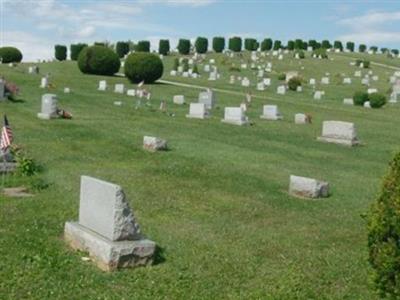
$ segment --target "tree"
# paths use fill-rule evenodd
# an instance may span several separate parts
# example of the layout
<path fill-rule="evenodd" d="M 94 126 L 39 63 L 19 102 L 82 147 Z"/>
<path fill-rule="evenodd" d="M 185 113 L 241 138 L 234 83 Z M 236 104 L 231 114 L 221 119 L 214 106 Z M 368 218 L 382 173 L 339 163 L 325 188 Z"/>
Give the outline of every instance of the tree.
<path fill-rule="evenodd" d="M 217 53 L 221 53 L 225 48 L 225 38 L 223 37 L 214 37 L 213 40 L 213 50 Z"/>
<path fill-rule="evenodd" d="M 208 49 L 208 39 L 204 37 L 198 37 L 195 42 L 195 46 L 196 52 L 201 54 L 206 53 L 207 53 Z"/>
<path fill-rule="evenodd" d="M 274 41 L 273 50 L 278 50 L 282 48 L 282 44 L 280 40 L 276 40 Z"/>
<path fill-rule="evenodd" d="M 170 51 L 170 43 L 168 39 L 161 39 L 159 42 L 159 54 L 164 55 L 168 55 L 168 54 Z"/>
<path fill-rule="evenodd" d="M 378 51 L 378 47 L 376 46 L 370 46 L 370 48 L 369 49 L 375 53 Z"/>
<path fill-rule="evenodd" d="M 290 50 L 294 50 L 295 46 L 295 42 L 293 40 L 289 40 L 287 45 L 287 49 Z"/>
<path fill-rule="evenodd" d="M 62 61 L 66 60 L 67 56 L 67 47 L 64 45 L 55 45 L 55 58 L 60 61 Z"/>
<path fill-rule="evenodd" d="M 313 50 L 317 49 L 317 41 L 315 40 L 309 40 L 308 44 L 311 48 L 312 47 Z"/>
<path fill-rule="evenodd" d="M 187 55 L 190 53 L 190 49 L 191 45 L 190 40 L 186 39 L 180 39 L 178 43 L 178 44 L 177 48 L 180 54 Z"/>
<path fill-rule="evenodd" d="M 71 44 L 70 47 L 70 56 L 71 60 L 77 61 L 75 60 L 77 60 L 80 53 L 84 48 L 88 46 L 87 44 L 79 43 L 77 44 Z"/>
<path fill-rule="evenodd" d="M 323 40 L 321 46 L 323 48 L 328 49 L 332 48 L 332 47 L 331 43 L 327 40 Z"/>
<path fill-rule="evenodd" d="M 261 44 L 261 51 L 270 51 L 272 49 L 273 43 L 272 39 L 268 38 L 267 38 L 263 40 Z"/>
<path fill-rule="evenodd" d="M 231 37 L 229 40 L 229 45 L 228 45 L 230 50 L 234 52 L 240 52 L 242 49 L 242 39 L 239 37 Z"/>
<path fill-rule="evenodd" d="M 350 51 L 350 52 L 354 52 L 355 46 L 354 42 L 350 42 L 350 41 L 346 43 L 346 49 Z"/>
<path fill-rule="evenodd" d="M 395 55 L 399 55 L 399 50 L 397 49 L 392 49 L 391 52 Z"/>
<path fill-rule="evenodd" d="M 296 39 L 294 43 L 294 49 L 298 50 L 303 49 L 303 41 L 300 39 Z"/>
<path fill-rule="evenodd" d="M 127 54 L 129 53 L 129 44 L 128 42 L 120 41 L 116 43 L 116 52 L 119 57 L 122 58 Z"/>
<path fill-rule="evenodd" d="M 334 41 L 334 49 L 340 49 L 338 50 L 343 51 L 343 46 L 341 41 Z"/>
<path fill-rule="evenodd" d="M 359 47 L 359 52 L 364 53 L 365 52 L 367 48 L 365 44 L 360 44 Z"/>
<path fill-rule="evenodd" d="M 141 41 L 140 41 L 137 43 L 135 51 L 138 52 L 150 52 L 150 42 L 145 40 Z"/>
<path fill-rule="evenodd" d="M 252 38 L 246 38 L 245 41 L 245 49 L 248 51 L 256 51 L 258 48 L 258 43 L 256 39 Z"/>

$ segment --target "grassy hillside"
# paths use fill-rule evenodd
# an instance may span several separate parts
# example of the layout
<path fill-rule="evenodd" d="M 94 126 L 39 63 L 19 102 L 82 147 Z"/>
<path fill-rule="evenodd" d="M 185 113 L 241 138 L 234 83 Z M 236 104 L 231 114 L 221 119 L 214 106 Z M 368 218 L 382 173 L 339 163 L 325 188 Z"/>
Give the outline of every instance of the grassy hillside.
<path fill-rule="evenodd" d="M 352 59 L 342 55 L 330 55 L 335 60 L 301 60 L 304 70 L 300 70 L 299 60 L 289 59 L 279 61 L 273 58 L 273 85 L 266 92 L 257 92 L 247 115 L 255 124 L 245 128 L 220 123 L 225 105 L 238 106 L 245 97 L 217 92 L 218 105 L 209 120 L 185 119 L 189 107 L 172 104 L 172 95 L 185 94 L 187 102 L 196 101 L 199 90 L 162 84 L 146 86 L 152 93 L 151 105 L 135 109 L 137 98 L 97 91 L 98 80 L 106 79 L 109 84 L 128 83 L 125 78 L 82 75 L 73 62 L 57 62 L 40 64 L 41 75 L 49 72 L 55 88 L 49 92 L 59 95 L 59 105 L 73 113 L 73 120 L 41 121 L 36 116 L 44 90 L 39 89 L 40 75 L 27 74 L 28 63 L 14 68 L 0 65 L 0 74 L 21 86 L 20 102 L 0 103 L 0 112 L 7 114 L 15 135 L 15 142 L 24 146 L 44 168 L 42 176 L 51 186 L 27 199 L 0 197 L 0 299 L 374 299 L 374 294 L 368 281 L 368 271 L 365 224 L 361 216 L 376 196 L 388 162 L 399 147 L 400 109 L 398 105 L 389 105 L 377 110 L 343 106 L 342 99 L 361 87 L 359 78 L 350 85 L 341 84 L 342 73 L 352 75 L 357 68 L 348 64 Z M 125 190 L 145 234 L 157 243 L 161 250 L 155 266 L 107 274 L 80 259 L 87 254 L 74 252 L 67 248 L 62 239 L 64 222 L 78 218 L 80 175 L 89 175 L 121 185 Z M 320 87 L 327 92 L 322 101 L 313 100 L 311 87 L 306 86 L 303 93 L 288 92 L 284 97 L 276 94 L 277 74 L 289 70 L 298 70 L 305 79 L 313 77 L 319 80 L 328 71 L 331 75 L 332 85 Z M 325 120 L 338 120 L 354 122 L 363 146 L 351 149 L 315 141 Z M 323 200 L 300 200 L 287 195 L 289 174 L 313 177 L 331 183 L 332 196 Z M 221 56 L 216 55 L 223 79 L 215 82 L 207 82 L 207 73 L 197 80 L 169 76 L 173 58 L 165 58 L 165 79 L 242 92 L 249 90 L 229 85 L 228 67 L 232 62 Z M 154 135 L 168 140 L 172 151 L 150 154 L 141 149 L 143 135 Z M 275 122 L 259 120 L 263 104 L 278 104 L 285 120 Z M 372 71 L 381 78 L 373 87 L 385 92 L 389 88 L 388 77 L 394 71 L 380 66 L 371 66 Z M 294 113 L 305 112 L 313 115 L 313 125 L 294 125 Z M 168 115 L 158 111 L 160 100 L 168 100 Z M 255 72 L 249 70 L 238 73 L 248 76 L 255 85 Z M 72 94 L 62 94 L 65 86 L 71 87 Z M 123 101 L 123 106 L 114 106 L 113 101 Z"/>

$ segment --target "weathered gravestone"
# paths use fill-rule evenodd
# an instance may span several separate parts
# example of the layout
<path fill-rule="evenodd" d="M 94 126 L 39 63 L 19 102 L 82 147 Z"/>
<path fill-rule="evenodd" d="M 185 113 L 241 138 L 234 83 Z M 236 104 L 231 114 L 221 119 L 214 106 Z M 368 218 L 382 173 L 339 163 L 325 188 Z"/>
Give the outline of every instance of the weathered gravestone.
<path fill-rule="evenodd" d="M 279 86 L 277 88 L 277 94 L 284 95 L 285 95 L 286 91 L 286 87 L 283 85 Z"/>
<path fill-rule="evenodd" d="M 79 222 L 65 222 L 64 238 L 72 248 L 82 251 L 87 251 L 98 267 L 103 270 L 110 271 L 120 268 L 143 266 L 152 264 L 156 245 L 154 242 L 144 238 L 141 233 L 140 228 L 126 198 L 124 192 L 120 186 L 87 176 L 81 176 L 81 182 L 80 197 L 79 218 Z"/>
<path fill-rule="evenodd" d="M 185 104 L 185 99 L 183 95 L 174 95 L 173 98 L 173 103 L 176 104 L 181 105 Z"/>
<path fill-rule="evenodd" d="M 343 100 L 343 104 L 348 105 L 354 105 L 354 101 L 353 98 L 344 98 Z"/>
<path fill-rule="evenodd" d="M 201 103 L 205 104 L 207 110 L 208 109 L 212 109 L 213 107 L 216 103 L 215 95 L 213 91 L 209 90 L 202 92 L 199 93 L 198 102 Z"/>
<path fill-rule="evenodd" d="M 346 77 L 346 78 L 343 79 L 343 84 L 351 84 L 352 83 L 351 78 Z"/>
<path fill-rule="evenodd" d="M 123 94 L 124 92 L 124 84 L 115 84 L 115 87 L 114 92 L 117 93 Z"/>
<path fill-rule="evenodd" d="M 103 80 L 99 81 L 99 83 L 98 90 L 101 91 L 105 91 L 107 88 L 107 82 L 104 80 Z"/>
<path fill-rule="evenodd" d="M 224 113 L 224 118 L 221 122 L 235 125 L 239 125 L 239 126 L 248 124 L 248 119 L 245 115 L 243 109 L 240 107 L 226 107 Z"/>
<path fill-rule="evenodd" d="M 156 137 L 146 136 L 144 136 L 143 141 L 143 149 L 144 149 L 151 152 L 166 150 L 167 150 L 168 146 L 167 145 L 167 141 Z"/>
<path fill-rule="evenodd" d="M 323 123 L 322 136 L 317 138 L 320 141 L 349 146 L 354 146 L 359 144 L 357 137 L 356 130 L 354 124 L 349 122 L 335 121 L 324 121 Z"/>
<path fill-rule="evenodd" d="M 290 177 L 289 194 L 293 196 L 307 198 L 314 198 L 329 197 L 329 185 L 327 182 L 319 181 L 315 179 L 310 178 L 291 175 Z"/>
<path fill-rule="evenodd" d="M 208 117 L 208 115 L 205 104 L 203 103 L 190 103 L 189 112 L 190 113 L 185 116 L 188 118 L 204 119 Z"/>
<path fill-rule="evenodd" d="M 329 84 L 330 82 L 329 77 L 322 77 L 321 82 L 321 84 Z"/>
<path fill-rule="evenodd" d="M 295 115 L 295 124 L 307 124 L 311 123 L 311 116 L 301 113 L 298 113 L 296 114 Z"/>
<path fill-rule="evenodd" d="M 267 120 L 280 120 L 283 118 L 278 109 L 278 106 L 276 105 L 264 105 L 263 108 L 263 115 L 260 116 L 260 118 Z"/>
<path fill-rule="evenodd" d="M 128 95 L 126 96 L 136 96 L 136 90 L 134 89 L 128 89 L 126 94 Z"/>
<path fill-rule="evenodd" d="M 40 88 L 47 88 L 49 84 L 49 82 L 48 77 L 45 77 L 41 78 L 41 81 Z"/>
<path fill-rule="evenodd" d="M 54 94 L 45 94 L 42 96 L 41 107 L 41 112 L 37 114 L 38 118 L 46 120 L 48 120 L 52 118 L 56 118 L 58 117 L 57 110 L 57 96 Z"/>

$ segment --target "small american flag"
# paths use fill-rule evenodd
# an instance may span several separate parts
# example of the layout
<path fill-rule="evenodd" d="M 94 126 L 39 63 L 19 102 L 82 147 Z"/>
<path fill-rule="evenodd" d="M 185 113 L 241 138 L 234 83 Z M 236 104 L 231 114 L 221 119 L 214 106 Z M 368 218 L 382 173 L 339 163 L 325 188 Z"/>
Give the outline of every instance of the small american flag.
<path fill-rule="evenodd" d="M 11 144 L 13 140 L 13 134 L 8 122 L 6 115 L 4 115 L 4 124 L 2 128 L 1 135 L 1 140 L 0 147 L 3 152 L 6 151 Z"/>
<path fill-rule="evenodd" d="M 138 84 L 138 88 L 139 87 L 143 86 L 144 82 L 144 80 L 142 81 Z"/>

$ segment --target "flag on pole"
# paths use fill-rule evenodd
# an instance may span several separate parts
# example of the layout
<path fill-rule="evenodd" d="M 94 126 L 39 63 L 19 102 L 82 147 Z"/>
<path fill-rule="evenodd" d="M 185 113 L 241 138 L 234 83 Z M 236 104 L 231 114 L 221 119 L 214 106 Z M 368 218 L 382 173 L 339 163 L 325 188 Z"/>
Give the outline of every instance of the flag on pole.
<path fill-rule="evenodd" d="M 1 135 L 1 140 L 0 147 L 3 152 L 6 151 L 11 144 L 13 140 L 13 134 L 7 118 L 5 114 L 4 117 L 4 124 L 2 128 Z"/>
<path fill-rule="evenodd" d="M 139 89 L 142 85 L 143 87 L 144 82 L 144 81 L 145 80 L 141 81 L 138 85 Z"/>

